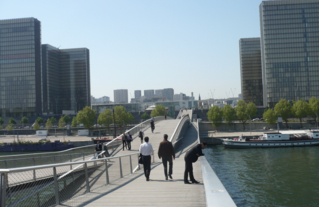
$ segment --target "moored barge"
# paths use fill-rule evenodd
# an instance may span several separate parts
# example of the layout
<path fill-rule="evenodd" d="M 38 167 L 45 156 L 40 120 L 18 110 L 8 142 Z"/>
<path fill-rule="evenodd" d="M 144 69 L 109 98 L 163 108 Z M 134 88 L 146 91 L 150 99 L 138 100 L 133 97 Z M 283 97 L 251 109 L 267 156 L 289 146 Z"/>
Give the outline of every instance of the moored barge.
<path fill-rule="evenodd" d="M 241 137 L 233 139 L 223 139 L 223 144 L 225 148 L 233 148 L 237 149 L 244 148 L 267 148 L 290 147 L 295 147 L 314 146 L 319 145 L 319 131 L 313 131 L 309 130 L 305 135 L 294 135 L 278 133 L 265 133 L 257 139 L 250 139 Z"/>

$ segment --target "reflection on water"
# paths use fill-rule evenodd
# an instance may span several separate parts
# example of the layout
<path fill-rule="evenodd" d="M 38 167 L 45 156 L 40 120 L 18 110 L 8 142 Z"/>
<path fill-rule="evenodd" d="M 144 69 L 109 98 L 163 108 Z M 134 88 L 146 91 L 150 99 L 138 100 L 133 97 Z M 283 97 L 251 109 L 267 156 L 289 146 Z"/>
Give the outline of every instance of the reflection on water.
<path fill-rule="evenodd" d="M 288 206 L 290 207 L 319 206 L 319 147 L 280 148 L 266 149 L 225 149 L 221 146 L 210 146 L 204 150 L 205 156 L 219 178 L 233 199 L 237 206 L 249 206 L 253 207 L 260 206 L 274 206 L 279 207 Z"/>

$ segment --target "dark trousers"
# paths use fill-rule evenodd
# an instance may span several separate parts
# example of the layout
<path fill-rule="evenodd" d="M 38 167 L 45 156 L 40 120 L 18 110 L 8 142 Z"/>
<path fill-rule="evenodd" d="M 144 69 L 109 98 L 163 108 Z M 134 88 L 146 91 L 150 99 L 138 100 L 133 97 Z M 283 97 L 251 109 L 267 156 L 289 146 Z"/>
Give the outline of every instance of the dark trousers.
<path fill-rule="evenodd" d="M 127 144 L 128 150 L 131 150 L 131 140 L 127 140 Z"/>
<path fill-rule="evenodd" d="M 143 137 L 144 136 L 140 137 L 141 141 L 142 144 L 143 142 Z"/>
<path fill-rule="evenodd" d="M 148 156 L 143 156 L 143 162 L 144 174 L 146 178 L 149 178 L 151 169 L 150 165 L 151 167 L 151 157 L 150 155 Z"/>
<path fill-rule="evenodd" d="M 125 146 L 127 150 L 127 144 L 125 140 L 122 140 L 123 147 L 123 151 Z"/>
<path fill-rule="evenodd" d="M 163 167 L 164 165 L 164 171 L 165 177 L 169 176 L 167 174 L 167 161 L 169 164 L 169 175 L 172 175 L 173 171 L 172 173 L 173 165 L 172 156 L 168 157 L 162 157 Z"/>
<path fill-rule="evenodd" d="M 184 182 L 188 182 L 188 173 L 190 178 L 191 181 L 195 181 L 193 174 L 193 171 L 192 162 L 186 162 L 185 160 L 185 167 L 184 178 Z"/>

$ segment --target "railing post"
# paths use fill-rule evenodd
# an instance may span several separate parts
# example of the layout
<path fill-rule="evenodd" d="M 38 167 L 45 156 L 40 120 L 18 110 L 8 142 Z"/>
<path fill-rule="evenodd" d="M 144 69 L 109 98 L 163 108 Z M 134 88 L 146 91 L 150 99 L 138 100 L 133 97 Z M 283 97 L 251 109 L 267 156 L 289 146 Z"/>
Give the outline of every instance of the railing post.
<path fill-rule="evenodd" d="M 129 156 L 130 160 L 130 169 L 131 175 L 133 173 L 132 166 L 132 162 L 131 155 Z"/>
<path fill-rule="evenodd" d="M 85 169 L 85 173 L 86 185 L 86 189 L 87 187 L 86 193 L 90 192 L 89 180 L 88 175 L 87 163 L 84 164 Z"/>
<path fill-rule="evenodd" d="M 6 203 L 6 188 L 7 178 L 7 174 L 2 173 L 1 175 L 0 173 L 0 199 L 1 197 L 0 202 L 1 202 L 0 205 L 1 207 L 5 207 Z"/>
<path fill-rule="evenodd" d="M 105 164 L 106 178 L 106 183 L 108 186 L 109 182 L 109 176 L 108 171 L 107 160 L 105 160 Z"/>
<path fill-rule="evenodd" d="M 119 161 L 120 171 L 120 178 L 123 178 L 122 168 L 121 161 L 121 157 L 119 157 Z"/>
<path fill-rule="evenodd" d="M 153 163 L 155 163 L 155 153 L 153 151 Z"/>
<path fill-rule="evenodd" d="M 59 187 L 57 178 L 56 167 L 53 167 L 54 181 L 55 187 L 55 191 L 56 205 L 59 205 L 60 204 L 59 197 Z"/>
<path fill-rule="evenodd" d="M 72 155 L 70 155 L 70 162 L 72 162 Z M 70 166 L 70 170 L 72 170 L 72 163 Z"/>
<path fill-rule="evenodd" d="M 36 180 L 36 170 L 34 168 L 33 173 L 33 178 L 35 182 Z M 32 158 L 33 164 L 34 167 L 35 165 L 35 160 L 36 159 Z"/>

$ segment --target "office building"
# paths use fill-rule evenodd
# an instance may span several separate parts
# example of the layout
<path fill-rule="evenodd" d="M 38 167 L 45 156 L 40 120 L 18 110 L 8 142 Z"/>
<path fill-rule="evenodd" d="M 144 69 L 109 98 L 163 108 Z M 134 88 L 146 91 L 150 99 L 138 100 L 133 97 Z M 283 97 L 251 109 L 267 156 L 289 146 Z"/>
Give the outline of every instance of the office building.
<path fill-rule="evenodd" d="M 35 116 L 42 113 L 41 76 L 41 22 L 34 18 L 24 18 L 18 19 L 0 20 L 0 103 L 0 117 Z"/>
<path fill-rule="evenodd" d="M 152 89 L 148 90 L 144 90 L 144 97 L 149 98 L 154 97 L 154 90 Z"/>
<path fill-rule="evenodd" d="M 261 59 L 260 42 L 260 38 L 243 38 L 239 40 L 240 56 L 240 64 L 241 86 L 241 90 L 243 94 L 243 100 L 248 103 L 251 102 L 255 103 L 256 106 L 263 106 L 263 102 L 262 79 Z"/>
<path fill-rule="evenodd" d="M 134 91 L 135 99 L 136 100 L 141 98 L 141 90 L 136 90 Z"/>
<path fill-rule="evenodd" d="M 169 101 L 173 101 L 174 91 L 174 89 L 170 88 L 165 88 L 167 89 L 163 89 L 163 96 Z"/>
<path fill-rule="evenodd" d="M 318 22 L 319 12 L 319 0 L 302 0 L 280 1 L 263 1 L 260 5 L 261 45 L 262 69 L 263 95 L 264 106 L 273 107 L 280 99 L 293 100 L 298 100 L 302 99 L 309 100 L 312 96 L 319 98 L 319 41 L 319 26 Z"/>
<path fill-rule="evenodd" d="M 155 90 L 155 96 L 158 97 L 163 97 L 163 89 L 157 89 L 159 90 Z"/>
<path fill-rule="evenodd" d="M 104 96 L 100 98 L 96 98 L 91 95 L 91 105 L 94 104 L 103 104 L 110 103 L 110 98 L 106 96 Z"/>
<path fill-rule="evenodd" d="M 114 90 L 114 103 L 128 103 L 128 90 L 126 89 L 117 89 L 119 90 Z"/>
<path fill-rule="evenodd" d="M 43 112 L 49 114 L 61 114 L 63 110 L 72 110 L 76 112 L 83 109 L 86 106 L 91 106 L 90 79 L 90 64 L 89 51 L 87 48 L 65 49 L 61 49 L 61 50 L 50 45 L 44 44 L 46 45 L 42 45 L 42 59 L 43 81 Z"/>

